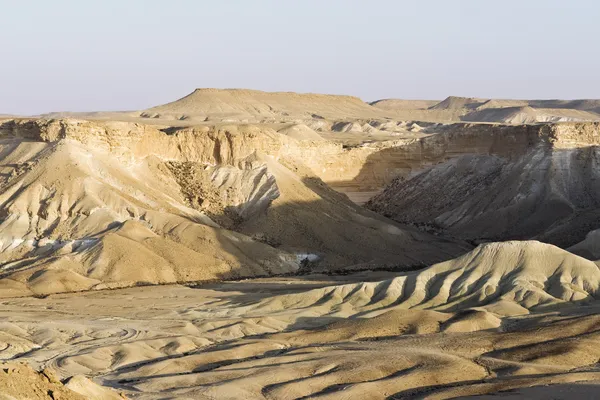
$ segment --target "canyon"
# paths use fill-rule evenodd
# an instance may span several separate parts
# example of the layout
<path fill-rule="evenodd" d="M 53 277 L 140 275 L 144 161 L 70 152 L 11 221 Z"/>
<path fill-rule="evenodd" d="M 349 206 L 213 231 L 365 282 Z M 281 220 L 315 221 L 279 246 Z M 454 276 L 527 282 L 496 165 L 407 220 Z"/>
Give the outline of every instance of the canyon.
<path fill-rule="evenodd" d="M 600 100 L 511 100 L 450 97 L 441 101 L 388 99 L 367 103 L 357 97 L 232 89 L 198 89 L 179 100 L 144 110 L 123 112 L 53 113 L 30 117 L 1 117 L 0 127 L 0 358 L 7 363 L 0 373 L 0 387 L 13 397 L 31 381 L 33 399 L 60 393 L 61 398 L 209 399 L 266 398 L 418 398 L 441 399 L 502 393 L 542 396 L 552 393 L 593 393 L 600 386 L 597 315 L 600 293 L 600 193 L 597 182 L 600 177 Z"/>

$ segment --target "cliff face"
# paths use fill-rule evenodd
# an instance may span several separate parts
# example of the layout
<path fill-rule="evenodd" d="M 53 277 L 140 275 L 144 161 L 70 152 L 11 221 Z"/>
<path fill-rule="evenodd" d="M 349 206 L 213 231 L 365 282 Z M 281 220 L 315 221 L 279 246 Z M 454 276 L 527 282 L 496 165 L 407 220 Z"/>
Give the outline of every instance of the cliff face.
<path fill-rule="evenodd" d="M 565 247 L 581 241 L 588 232 L 600 226 L 600 188 L 597 183 L 600 178 L 600 127 L 599 123 L 568 123 L 564 124 L 511 127 L 472 125 L 462 127 L 457 131 L 451 126 L 448 132 L 422 141 L 437 144 L 434 148 L 444 154 L 439 163 L 409 178 L 399 177 L 380 194 L 367 203 L 369 208 L 399 221 L 410 222 L 468 240 L 498 240 L 535 238 Z M 451 138 L 451 145 L 444 145 Z"/>
<path fill-rule="evenodd" d="M 96 122 L 68 120 L 9 120 L 0 124 L 0 261 L 4 263 L 0 293 L 44 293 L 149 283 L 221 279 L 291 272 L 308 262 L 321 269 L 428 264 L 458 255 L 468 248 L 454 241 L 446 241 L 389 220 L 361 208 L 327 186 L 360 191 L 376 190 L 391 182 L 387 189 L 368 204 L 371 209 L 394 219 L 464 239 L 537 238 L 565 246 L 580 242 L 588 231 L 598 228 L 597 206 L 600 193 L 595 183 L 598 169 L 598 124 L 572 124 L 513 126 L 458 124 L 439 127 L 438 133 L 418 139 L 383 142 L 348 148 L 326 141 L 296 140 L 264 126 L 234 125 L 169 128 L 122 122 Z"/>
<path fill-rule="evenodd" d="M 437 133 L 418 139 L 406 139 L 366 144 L 348 149 L 332 143 L 294 147 L 293 152 L 322 179 L 328 184 L 338 190 L 349 193 L 377 191 L 382 189 L 396 178 L 406 179 L 427 168 L 463 154 L 495 154 L 507 157 L 522 153 L 531 143 L 539 141 L 547 127 L 530 125 L 514 126 L 463 124 L 463 123 L 437 127 Z"/>
<path fill-rule="evenodd" d="M 323 183 L 303 161 L 302 156 L 319 145 L 310 142 L 300 143 L 268 128 L 246 125 L 159 130 L 155 127 L 123 122 L 93 122 L 73 120 L 10 120 L 0 124 L 0 261 L 5 266 L 0 273 L 0 295 L 39 294 L 141 284 L 223 279 L 294 272 L 307 262 L 320 269 L 418 265 L 450 258 L 466 249 L 460 244 L 441 240 L 400 225 L 358 207 Z"/>
<path fill-rule="evenodd" d="M 257 151 L 275 155 L 284 143 L 285 139 L 272 130 L 259 128 L 251 125 L 224 125 L 218 128 L 211 127 L 185 128 L 161 131 L 158 127 L 135 123 L 108 121 L 96 122 L 68 119 L 60 120 L 9 120 L 0 125 L 0 135 L 4 136 L 44 142 L 56 142 L 62 140 L 73 140 L 96 149 L 113 152 L 124 160 L 155 155 L 164 159 L 196 161 L 200 162 L 234 164 Z"/>

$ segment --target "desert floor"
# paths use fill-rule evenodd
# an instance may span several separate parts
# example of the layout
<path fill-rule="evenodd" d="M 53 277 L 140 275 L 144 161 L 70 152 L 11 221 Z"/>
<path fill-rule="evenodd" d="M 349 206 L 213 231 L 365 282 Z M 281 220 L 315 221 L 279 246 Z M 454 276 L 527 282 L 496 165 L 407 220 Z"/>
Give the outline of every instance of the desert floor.
<path fill-rule="evenodd" d="M 592 398 L 600 389 L 600 349 L 597 345 L 600 334 L 600 303 L 556 305 L 532 312 L 515 312 L 513 304 L 496 305 L 496 312 L 521 314 L 502 317 L 484 307 L 452 312 L 441 312 L 430 309 L 406 309 L 406 303 L 386 301 L 390 279 L 399 273 L 384 272 L 362 273 L 340 277 L 317 275 L 293 278 L 273 278 L 192 286 L 171 285 L 54 295 L 43 298 L 24 297 L 2 300 L 0 314 L 1 356 L 5 359 L 26 360 L 35 368 L 44 366 L 60 378 L 81 375 L 92 376 L 95 382 L 137 399 L 266 398 L 422 398 L 439 399 L 506 391 L 501 397 L 556 398 Z"/>

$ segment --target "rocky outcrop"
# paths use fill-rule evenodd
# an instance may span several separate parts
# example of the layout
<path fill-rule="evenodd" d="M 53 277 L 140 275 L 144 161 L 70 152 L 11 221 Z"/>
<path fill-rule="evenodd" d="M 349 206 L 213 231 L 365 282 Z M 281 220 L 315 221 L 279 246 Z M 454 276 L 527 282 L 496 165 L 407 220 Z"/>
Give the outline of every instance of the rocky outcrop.
<path fill-rule="evenodd" d="M 417 139 L 404 139 L 366 144 L 348 148 L 334 144 L 323 144 L 317 149 L 312 146 L 294 147 L 293 152 L 322 179 L 331 186 L 342 191 L 362 192 L 380 190 L 397 178 L 406 179 L 432 166 L 463 154 L 496 154 L 508 157 L 522 153 L 530 143 L 541 140 L 540 137 L 548 134 L 543 132 L 546 127 L 538 126 L 506 126 L 475 124 L 452 124 L 436 127 L 437 133 Z"/>
<path fill-rule="evenodd" d="M 36 371 L 27 364 L 22 362 L 10 362 L 0 364 L 0 399 L 7 400 L 17 399 L 40 400 L 54 400 L 58 399 L 65 400 L 103 399 L 112 400 L 126 399 L 126 397 L 110 389 L 99 386 L 90 380 L 80 375 L 71 378 L 66 385 L 61 382 L 52 370 L 46 369 L 40 372 Z M 11 343 L 6 345 L 10 347 Z"/>
<path fill-rule="evenodd" d="M 458 134 L 448 146 L 443 145 L 435 147 L 448 159 L 438 158 L 441 162 L 424 170 L 412 177 L 399 177 L 380 194 L 368 202 L 368 207 L 398 221 L 409 222 L 467 240 L 499 240 L 535 238 L 565 247 L 573 245 L 584 239 L 586 234 L 600 225 L 600 192 L 597 183 L 600 178 L 600 123 L 570 123 L 562 124 L 512 127 L 475 125 L 462 127 L 462 132 L 451 132 L 422 140 L 443 144 L 448 137 Z"/>

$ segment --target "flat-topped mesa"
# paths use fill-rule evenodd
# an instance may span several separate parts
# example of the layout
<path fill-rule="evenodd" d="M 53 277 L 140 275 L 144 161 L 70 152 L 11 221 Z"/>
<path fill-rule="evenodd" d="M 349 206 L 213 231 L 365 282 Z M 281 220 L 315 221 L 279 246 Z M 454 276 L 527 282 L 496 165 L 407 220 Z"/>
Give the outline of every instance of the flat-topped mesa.
<path fill-rule="evenodd" d="M 386 110 L 425 110 L 439 103 L 439 100 L 420 100 L 398 99 L 381 99 L 369 103 L 370 105 Z"/>
<path fill-rule="evenodd" d="M 141 112 L 142 117 L 186 120 L 209 121 L 255 121 L 277 121 L 301 119 L 342 118 L 381 118 L 385 115 L 385 111 L 371 106 L 354 96 L 285 92 L 265 92 L 256 90 L 240 89 L 197 89 L 188 95 L 176 101 L 150 108 Z"/>
<path fill-rule="evenodd" d="M 324 94 L 307 92 L 303 93 L 288 91 L 279 91 L 271 92 L 252 89 L 238 88 L 226 88 L 222 89 L 216 88 L 196 88 L 193 92 L 183 98 L 196 95 L 215 94 L 229 94 L 243 96 L 267 96 L 271 95 L 276 96 L 282 96 L 303 98 L 310 99 L 345 99 L 357 102 L 358 103 L 364 103 L 359 97 L 350 95 L 344 95 Z"/>

